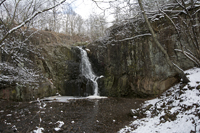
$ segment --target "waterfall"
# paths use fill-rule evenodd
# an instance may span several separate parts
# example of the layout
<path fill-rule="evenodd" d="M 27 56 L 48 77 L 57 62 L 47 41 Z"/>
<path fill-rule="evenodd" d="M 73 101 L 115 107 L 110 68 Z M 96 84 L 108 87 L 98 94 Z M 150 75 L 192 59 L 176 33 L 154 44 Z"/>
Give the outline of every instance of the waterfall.
<path fill-rule="evenodd" d="M 102 77 L 104 76 L 96 76 L 92 69 L 92 68 L 91 64 L 87 55 L 87 52 L 83 49 L 81 47 L 77 47 L 80 49 L 81 53 L 81 71 L 82 75 L 86 77 L 88 80 L 92 81 L 93 84 L 94 94 L 93 96 L 99 96 L 98 89 L 98 85 L 97 80 Z"/>

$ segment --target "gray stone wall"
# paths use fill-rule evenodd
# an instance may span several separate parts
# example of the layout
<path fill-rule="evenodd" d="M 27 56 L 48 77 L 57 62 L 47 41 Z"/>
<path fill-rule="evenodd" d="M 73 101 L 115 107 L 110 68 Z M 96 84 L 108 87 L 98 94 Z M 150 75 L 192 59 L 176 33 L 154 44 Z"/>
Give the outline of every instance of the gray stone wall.
<path fill-rule="evenodd" d="M 109 36 L 103 40 L 97 41 L 87 46 L 91 51 L 89 54 L 91 60 L 94 68 L 96 68 L 96 73 L 101 72 L 98 74 L 106 76 L 98 82 L 101 83 L 100 90 L 102 90 L 102 95 L 115 96 L 122 97 L 120 96 L 141 97 L 141 98 L 152 97 L 158 95 L 179 81 L 180 81 L 179 75 L 171 68 L 169 66 L 166 61 L 163 53 L 158 49 L 153 40 L 151 36 L 142 34 L 150 33 L 149 32 L 143 21 L 139 20 L 137 21 L 131 22 L 125 25 L 116 26 L 111 28 Z M 171 60 L 181 68 L 185 70 L 195 66 L 195 64 L 180 52 L 175 51 L 174 49 L 181 49 L 180 43 L 178 39 L 178 36 L 171 23 L 164 19 L 156 22 L 152 22 L 152 25 L 157 35 L 157 37 L 160 42 L 166 50 L 169 55 Z M 188 44 L 192 43 L 186 39 L 181 39 L 182 43 L 186 47 L 191 51 L 195 53 L 195 48 L 194 48 Z M 186 35 L 182 34 L 183 38 Z"/>

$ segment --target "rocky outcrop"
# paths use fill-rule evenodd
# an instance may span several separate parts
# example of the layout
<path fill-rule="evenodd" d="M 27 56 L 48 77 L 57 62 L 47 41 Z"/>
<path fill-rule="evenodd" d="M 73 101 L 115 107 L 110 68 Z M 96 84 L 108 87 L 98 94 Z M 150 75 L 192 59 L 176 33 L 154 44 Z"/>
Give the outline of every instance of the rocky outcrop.
<path fill-rule="evenodd" d="M 45 77 L 49 80 L 52 85 L 53 88 L 46 89 L 49 90 L 47 91 L 52 90 L 52 93 L 44 93 L 42 94 L 47 94 L 47 96 L 55 95 L 57 91 L 60 95 L 69 96 L 85 96 L 92 95 L 93 93 L 93 83 L 91 82 L 82 75 L 81 72 L 80 66 L 81 60 L 80 49 L 75 46 L 64 45 L 60 45 L 56 44 L 58 45 L 42 45 L 42 55 L 44 56 L 44 60 L 38 59 L 34 60 L 37 62 L 37 66 L 39 66 L 45 75 Z M 40 87 L 41 89 L 42 90 L 46 90 L 44 89 Z"/>
<path fill-rule="evenodd" d="M 71 80 L 76 80 L 80 74 L 79 69 L 80 57 L 78 53 L 80 51 L 74 47 L 68 47 L 64 45 L 50 45 L 52 46 L 47 45 L 43 45 L 42 48 L 42 55 L 44 56 L 44 60 L 38 59 L 35 60 L 47 79 L 52 84 L 54 92 L 54 96 L 55 95 L 55 91 L 63 95 L 65 95 L 64 85 L 66 81 Z"/>
<path fill-rule="evenodd" d="M 99 93 L 104 96 L 125 97 L 138 97 L 142 98 L 151 97 L 158 95 L 179 81 L 180 81 L 180 76 L 173 70 L 175 69 L 169 67 L 163 53 L 158 48 L 153 41 L 148 29 L 145 25 L 145 22 L 141 19 L 136 20 L 131 20 L 131 21 L 121 25 L 115 25 L 108 30 L 108 35 L 103 39 L 90 44 L 86 46 L 89 50 L 87 51 L 94 71 L 97 76 L 103 75 L 104 77 L 98 79 Z M 54 95 L 58 92 L 62 95 L 79 96 L 93 95 L 93 90 L 92 83 L 81 74 L 80 67 L 81 58 L 79 49 L 74 46 L 67 44 L 71 44 L 70 37 L 62 34 L 41 31 L 29 39 L 26 43 L 32 45 L 35 49 L 39 49 L 38 54 L 30 53 L 24 50 L 29 58 L 33 61 L 34 66 L 40 70 L 41 75 L 41 79 L 38 79 L 38 85 L 30 85 L 22 86 L 19 84 L 15 83 L 0 89 L 0 98 L 16 100 L 35 100 L 33 99 Z M 185 70 L 195 66 L 195 64 L 190 60 L 179 50 L 174 49 L 181 49 L 180 41 L 176 31 L 170 21 L 158 15 L 156 21 L 152 21 L 151 23 L 159 41 L 164 47 L 173 63 Z M 181 32 L 181 42 L 191 53 L 198 54 L 195 50 L 194 46 L 190 45 L 192 40 L 188 39 L 187 34 Z M 181 22 L 177 22 L 181 26 Z"/>
<path fill-rule="evenodd" d="M 148 34 L 149 32 L 145 24 L 142 20 L 136 20 L 128 23 L 124 25 L 116 26 L 112 27 L 110 31 L 109 36 L 103 40 L 97 41 L 87 46 L 90 50 L 89 55 L 93 65 L 94 71 L 100 75 L 104 75 L 104 77 L 100 82 L 100 90 L 102 90 L 102 95 L 115 96 L 119 97 L 124 96 L 148 97 L 152 97 L 157 95 L 169 88 L 180 80 L 179 75 L 171 68 L 170 68 L 165 59 L 164 55 L 158 48 L 153 41 L 152 37 Z M 184 70 L 188 69 L 195 66 L 193 62 L 190 60 L 180 52 L 177 52 L 173 49 L 181 49 L 180 43 L 177 38 L 177 34 L 170 22 L 163 18 L 158 21 L 152 22 L 153 29 L 156 31 L 158 40 L 160 41 L 174 63 L 179 66 Z M 194 47 L 189 46 L 188 40 L 181 40 L 185 47 L 189 47 L 190 51 L 195 51 Z"/>
<path fill-rule="evenodd" d="M 6 85 L 0 87 L 0 98 L 9 100 L 24 101 L 28 101 L 49 96 L 56 95 L 56 93 L 63 95 L 72 95 L 81 96 L 85 94 L 79 94 L 80 87 L 77 88 L 76 85 L 84 87 L 87 83 L 80 75 L 80 61 L 81 61 L 79 49 L 75 46 L 71 44 L 73 40 L 72 40 L 67 36 L 63 34 L 60 34 L 47 31 L 38 31 L 36 34 L 32 35 L 26 43 L 28 46 L 32 46 L 31 50 L 27 51 L 27 50 L 22 51 L 32 62 L 31 66 L 32 66 L 38 71 L 41 76 L 37 80 L 33 80 L 37 83 L 26 84 L 22 86 L 20 83 L 13 82 L 10 86 L 9 83 L 3 83 Z M 29 66 L 28 62 L 24 62 L 24 66 Z M 29 52 L 33 50 L 35 52 Z M 91 88 L 90 86 L 86 89 Z"/>
<path fill-rule="evenodd" d="M 50 44 L 48 45 L 44 44 L 40 44 L 35 47 L 40 48 L 40 55 L 36 54 L 29 55 L 35 65 L 35 67 L 39 68 L 40 73 L 42 76 L 38 79 L 37 80 L 37 85 L 32 84 L 28 84 L 24 86 L 23 86 L 19 84 L 14 84 L 0 89 L 1 93 L 0 94 L 0 98 L 14 100 L 30 101 L 35 99 L 54 95 L 57 93 L 64 95 L 66 94 L 66 90 L 67 88 L 65 87 L 66 81 L 69 81 L 74 80 L 78 82 L 77 80 L 79 76 L 80 72 L 79 71 L 79 65 L 80 61 L 79 50 L 74 47 L 72 47 L 64 45 L 60 45 L 56 44 L 57 45 Z"/>

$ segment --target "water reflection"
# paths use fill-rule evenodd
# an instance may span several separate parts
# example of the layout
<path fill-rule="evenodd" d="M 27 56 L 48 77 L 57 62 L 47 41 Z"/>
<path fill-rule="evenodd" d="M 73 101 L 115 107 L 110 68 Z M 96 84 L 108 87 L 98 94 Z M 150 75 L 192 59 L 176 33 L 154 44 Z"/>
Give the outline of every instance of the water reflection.
<path fill-rule="evenodd" d="M 40 104 L 36 101 L 30 103 L 28 102 L 22 102 L 24 103 L 16 102 L 0 101 L 1 106 L 0 107 L 0 132 L 13 132 L 14 130 L 18 132 L 30 132 L 36 130 L 40 128 L 43 129 L 43 132 L 55 132 L 57 129 L 61 132 L 94 132 L 92 133 L 99 132 L 115 132 L 129 123 L 132 119 L 128 114 L 130 110 L 139 107 L 143 101 L 134 99 L 116 98 L 92 99 L 81 98 L 77 98 L 71 97 L 71 100 L 68 96 L 67 103 L 65 98 L 60 96 L 60 102 L 59 102 L 53 102 L 57 100 L 46 101 L 48 100 L 43 100 Z M 65 102 L 61 102 L 62 100 Z"/>

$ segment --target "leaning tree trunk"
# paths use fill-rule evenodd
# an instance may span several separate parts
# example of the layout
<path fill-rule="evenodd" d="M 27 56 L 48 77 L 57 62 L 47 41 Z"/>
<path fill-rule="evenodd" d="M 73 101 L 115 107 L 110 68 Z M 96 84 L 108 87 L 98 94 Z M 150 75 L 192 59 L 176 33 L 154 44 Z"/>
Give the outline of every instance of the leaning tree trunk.
<path fill-rule="evenodd" d="M 183 80 L 184 83 L 188 83 L 189 81 L 189 80 L 186 76 L 183 71 L 178 68 L 178 67 L 174 65 L 170 59 L 168 54 L 167 52 L 160 43 L 157 39 L 155 32 L 154 32 L 152 27 L 151 26 L 150 22 L 148 20 L 147 16 L 145 12 L 141 1 L 143 0 L 138 0 L 139 5 L 141 9 L 143 15 L 145 19 L 145 21 L 152 35 L 153 39 L 155 43 L 158 47 L 163 53 L 164 54 L 167 61 L 167 62 L 171 68 L 175 68 L 174 69 L 180 76 Z"/>

